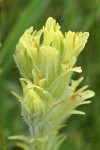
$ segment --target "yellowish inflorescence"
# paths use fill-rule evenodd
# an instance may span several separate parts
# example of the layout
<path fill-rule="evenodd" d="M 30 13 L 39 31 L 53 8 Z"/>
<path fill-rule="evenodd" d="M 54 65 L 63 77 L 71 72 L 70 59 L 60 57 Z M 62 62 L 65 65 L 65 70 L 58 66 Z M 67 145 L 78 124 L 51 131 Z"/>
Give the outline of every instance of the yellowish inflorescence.
<path fill-rule="evenodd" d="M 44 142 L 44 149 L 36 145 L 37 148 L 34 147 L 32 150 L 54 150 L 58 149 L 54 146 L 58 140 L 56 132 L 52 137 L 51 135 L 54 131 L 58 131 L 59 127 L 63 120 L 71 114 L 83 114 L 85 113 L 75 110 L 77 106 L 90 103 L 87 99 L 94 96 L 94 92 L 90 91 L 91 90 L 86 90 L 87 86 L 86 86 L 76 91 L 77 86 L 79 85 L 83 78 L 76 80 L 77 81 L 72 80 L 72 76 L 73 72 L 81 73 L 82 71 L 81 67 L 74 67 L 78 56 L 85 46 L 86 43 L 89 36 L 89 32 L 72 32 L 70 31 L 63 34 L 60 29 L 59 25 L 51 16 L 47 21 L 44 27 L 40 31 L 35 31 L 32 27 L 26 30 L 20 39 L 16 47 L 16 51 L 14 55 L 14 58 L 22 77 L 20 80 L 22 85 L 23 91 L 23 96 L 20 96 L 13 92 L 13 93 L 19 100 L 21 104 L 22 108 L 22 114 L 25 120 L 31 128 L 34 126 L 34 138 L 41 138 L 50 136 L 51 140 L 52 147 L 47 149 L 47 143 Z"/>

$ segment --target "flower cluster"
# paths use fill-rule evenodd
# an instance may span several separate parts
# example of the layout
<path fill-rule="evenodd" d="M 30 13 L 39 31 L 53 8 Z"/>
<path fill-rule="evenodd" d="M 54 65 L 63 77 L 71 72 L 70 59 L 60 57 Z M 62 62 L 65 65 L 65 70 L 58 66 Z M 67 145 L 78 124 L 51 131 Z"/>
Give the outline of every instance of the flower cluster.
<path fill-rule="evenodd" d="M 49 17 L 44 27 L 40 31 L 35 31 L 32 27 L 26 30 L 20 39 L 16 47 L 16 51 L 14 55 L 14 59 L 23 78 L 20 79 L 23 90 L 23 96 L 20 96 L 13 92 L 13 93 L 19 100 L 21 104 L 22 108 L 22 114 L 25 120 L 31 128 L 34 124 L 34 137 L 37 138 L 45 137 L 58 130 L 59 126 L 65 118 L 74 113 L 79 114 L 83 114 L 85 113 L 75 110 L 76 106 L 90 103 L 90 101 L 84 101 L 93 96 L 95 93 L 89 90 L 86 90 L 87 86 L 85 86 L 79 90 L 75 90 L 83 78 L 81 78 L 76 81 L 72 80 L 72 76 L 73 72 L 81 73 L 82 71 L 81 67 L 74 67 L 78 56 L 85 46 L 88 38 L 89 34 L 88 32 L 70 32 L 72 31 L 62 33 L 59 25 L 53 18 Z M 47 150 L 47 147 L 44 146 L 44 150 Z M 51 136 L 51 142 L 53 138 L 55 137 Z M 57 149 L 51 148 L 50 150 Z M 54 134 L 56 139 L 56 134 Z M 37 148 L 36 150 L 41 150 Z"/>

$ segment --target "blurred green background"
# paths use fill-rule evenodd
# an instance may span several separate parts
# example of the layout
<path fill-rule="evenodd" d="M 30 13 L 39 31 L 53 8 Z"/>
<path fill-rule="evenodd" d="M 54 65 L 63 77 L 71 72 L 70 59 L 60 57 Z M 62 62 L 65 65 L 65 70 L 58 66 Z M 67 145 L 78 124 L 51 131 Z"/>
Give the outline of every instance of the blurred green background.
<path fill-rule="evenodd" d="M 60 150 L 100 150 L 100 97 L 99 99 L 100 91 L 100 31 L 100 0 L 4 0 L 0 2 L 0 120 L 2 121 L 3 129 L 3 134 L 4 134 L 7 146 L 7 150 L 17 150 L 20 148 L 14 147 L 14 142 L 7 139 L 8 136 L 19 134 L 28 135 L 28 128 L 22 118 L 20 114 L 20 105 L 18 101 L 12 96 L 11 91 L 15 91 L 21 94 L 21 90 L 19 80 L 20 75 L 15 64 L 12 56 L 15 50 L 16 43 L 17 43 L 19 38 L 26 29 L 31 26 L 34 26 L 35 29 L 38 29 L 42 27 L 49 16 L 53 17 L 60 23 L 62 31 L 66 31 L 70 30 L 75 31 L 86 31 L 90 32 L 90 36 L 87 44 L 84 50 L 80 56 L 78 60 L 77 65 L 82 66 L 83 70 L 82 74 L 85 78 L 83 83 L 83 85 L 87 84 L 90 86 L 89 88 L 95 91 L 96 95 L 92 100 L 91 104 L 87 106 L 82 106 L 78 108 L 86 112 L 87 116 L 81 116 L 75 115 L 70 118 L 64 123 L 68 125 L 60 131 L 67 135 L 67 140 L 61 145 Z"/>

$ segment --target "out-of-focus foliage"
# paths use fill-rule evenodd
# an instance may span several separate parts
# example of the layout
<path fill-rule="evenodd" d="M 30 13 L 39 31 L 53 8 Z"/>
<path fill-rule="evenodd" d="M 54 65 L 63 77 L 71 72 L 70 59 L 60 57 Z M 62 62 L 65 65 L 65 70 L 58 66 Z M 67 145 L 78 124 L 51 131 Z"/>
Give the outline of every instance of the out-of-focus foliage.
<path fill-rule="evenodd" d="M 83 75 L 85 76 L 84 85 L 86 84 L 90 85 L 90 88 L 95 91 L 96 95 L 93 99 L 93 102 L 88 106 L 83 106 L 80 108 L 88 114 L 83 118 L 79 116 L 73 116 L 66 122 L 67 126 L 63 128 L 60 132 L 64 132 L 68 137 L 66 141 L 61 146 L 60 150 L 99 150 L 100 148 L 100 116 L 99 118 L 100 110 L 99 94 L 100 80 L 99 78 L 100 74 L 99 64 L 100 60 L 100 16 L 100 1 L 98 0 L 64 0 L 22 0 L 24 1 L 18 0 L 4 0 L 0 2 L 0 120 L 2 121 L 3 129 L 6 140 L 8 150 L 14 150 L 13 145 L 15 144 L 11 141 L 8 141 L 6 137 L 17 134 L 21 134 L 28 135 L 28 128 L 21 118 L 20 113 L 20 108 L 19 104 L 16 100 L 11 94 L 12 90 L 18 92 L 16 93 L 21 93 L 21 91 L 18 79 L 19 79 L 18 71 L 13 60 L 13 55 L 15 48 L 16 43 L 17 43 L 19 38 L 26 28 L 33 26 L 38 29 L 43 25 L 46 19 L 50 16 L 54 17 L 62 26 L 62 31 L 74 30 L 77 31 L 90 31 L 90 37 L 88 41 L 87 45 L 84 51 L 79 58 L 78 63 L 83 69 Z M 75 75 L 72 77 L 75 78 Z"/>

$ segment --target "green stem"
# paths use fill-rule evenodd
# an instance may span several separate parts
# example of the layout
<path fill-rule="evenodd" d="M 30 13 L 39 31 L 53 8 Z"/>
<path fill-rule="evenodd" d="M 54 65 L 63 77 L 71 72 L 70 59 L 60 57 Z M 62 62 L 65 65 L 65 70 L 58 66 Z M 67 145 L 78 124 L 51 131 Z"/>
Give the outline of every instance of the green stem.
<path fill-rule="evenodd" d="M 35 130 L 34 132 L 34 126 L 32 124 L 29 129 L 30 129 L 30 134 L 31 138 L 34 138 L 34 134 Z"/>
<path fill-rule="evenodd" d="M 2 124 L 0 119 L 0 135 L 2 146 L 2 150 L 7 150 L 6 147 L 5 141 L 3 135 Z"/>

